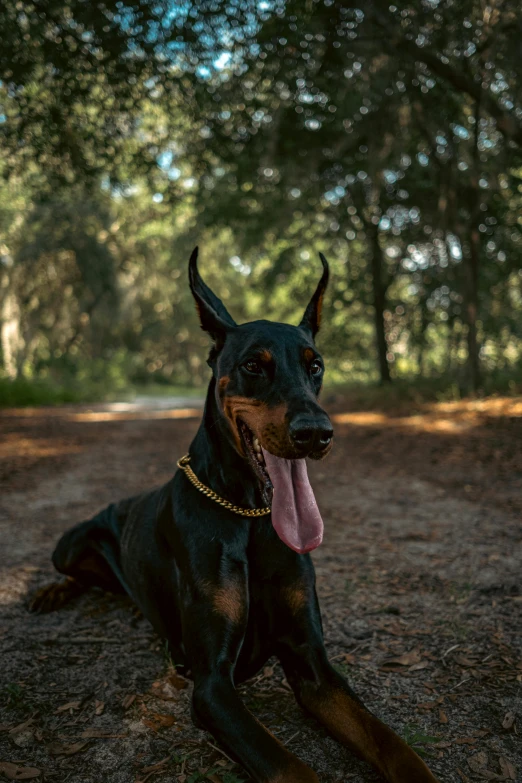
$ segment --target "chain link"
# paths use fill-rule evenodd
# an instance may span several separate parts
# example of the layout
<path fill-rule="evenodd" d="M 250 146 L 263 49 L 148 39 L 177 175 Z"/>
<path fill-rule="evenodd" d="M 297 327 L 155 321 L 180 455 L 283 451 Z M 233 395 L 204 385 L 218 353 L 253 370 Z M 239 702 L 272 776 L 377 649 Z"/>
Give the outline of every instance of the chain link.
<path fill-rule="evenodd" d="M 199 480 L 189 465 L 190 455 L 186 454 L 177 461 L 177 466 L 182 470 L 193 485 L 207 497 L 211 499 L 228 510 L 236 514 L 247 517 L 260 517 L 270 514 L 272 508 L 268 507 L 255 509 L 244 508 L 237 506 L 222 498 Z"/>

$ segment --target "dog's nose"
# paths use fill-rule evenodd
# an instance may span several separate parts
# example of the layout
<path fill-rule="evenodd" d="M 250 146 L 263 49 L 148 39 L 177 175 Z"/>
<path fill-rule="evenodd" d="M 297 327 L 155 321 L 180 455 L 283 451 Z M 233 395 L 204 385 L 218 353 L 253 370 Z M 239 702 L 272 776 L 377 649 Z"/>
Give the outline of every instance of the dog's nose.
<path fill-rule="evenodd" d="M 299 416 L 290 423 L 289 431 L 290 435 L 295 445 L 302 451 L 315 451 L 325 449 L 331 442 L 333 435 L 333 430 L 329 421 L 326 417 L 319 421 L 306 417 Z"/>

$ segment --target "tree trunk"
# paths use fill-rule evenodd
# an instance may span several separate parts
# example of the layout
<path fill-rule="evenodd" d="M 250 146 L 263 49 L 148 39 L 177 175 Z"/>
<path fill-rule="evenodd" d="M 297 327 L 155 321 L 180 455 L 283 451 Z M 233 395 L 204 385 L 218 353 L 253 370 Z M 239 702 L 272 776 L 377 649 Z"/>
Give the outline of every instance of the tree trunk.
<path fill-rule="evenodd" d="M 388 349 L 385 332 L 385 327 L 384 314 L 386 306 L 386 293 L 387 289 L 383 281 L 383 255 L 379 240 L 379 234 L 377 226 L 372 226 L 371 237 L 371 265 L 373 296 L 374 313 L 379 370 L 381 383 L 391 383 L 390 369 L 387 356 Z"/>
<path fill-rule="evenodd" d="M 473 169 L 471 179 L 473 189 L 471 215 L 469 230 L 469 245 L 468 252 L 463 254 L 463 258 L 466 268 L 466 288 L 465 309 L 467 326 L 468 372 L 468 381 L 471 391 L 477 392 L 480 385 L 480 373 L 479 350 L 477 335 L 478 298 L 478 278 L 480 254 L 480 237 L 478 227 L 480 216 L 480 206 L 481 196 L 479 186 L 479 160 L 480 104 L 477 99 L 475 107 L 475 118 L 473 158 Z"/>
<path fill-rule="evenodd" d="M 480 373 L 479 348 L 477 334 L 478 296 L 478 275 L 480 244 L 479 229 L 475 225 L 471 227 L 468 258 L 466 260 L 466 271 L 467 275 L 466 288 L 466 315 L 467 327 L 468 373 L 470 387 L 473 392 L 477 392 L 480 385 Z"/>
<path fill-rule="evenodd" d="M 14 379 L 23 373 L 23 363 L 22 359 L 23 355 L 24 341 L 21 332 L 21 315 L 18 301 L 14 293 L 9 292 L 4 299 L 2 309 L 0 313 L 0 336 L 4 369 L 9 378 Z"/>

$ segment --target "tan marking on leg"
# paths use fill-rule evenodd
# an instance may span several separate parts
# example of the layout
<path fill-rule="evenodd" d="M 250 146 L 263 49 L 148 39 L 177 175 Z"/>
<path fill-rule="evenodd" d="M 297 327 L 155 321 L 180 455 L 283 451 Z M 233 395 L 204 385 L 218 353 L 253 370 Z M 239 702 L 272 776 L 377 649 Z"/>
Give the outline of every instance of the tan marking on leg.
<path fill-rule="evenodd" d="M 319 779 L 314 771 L 304 764 L 295 764 L 288 767 L 274 778 L 270 779 L 269 783 L 319 783 Z"/>
<path fill-rule="evenodd" d="M 283 595 L 283 599 L 285 603 L 289 608 L 292 614 L 297 614 L 307 605 L 308 599 L 308 595 L 306 590 L 302 583 L 296 583 L 296 584 L 285 586 L 282 591 Z"/>
<path fill-rule="evenodd" d="M 232 581 L 228 584 L 220 587 L 213 593 L 212 598 L 214 609 L 220 614 L 228 619 L 231 623 L 236 624 L 240 623 L 244 615 L 245 609 L 245 595 L 241 585 L 238 582 Z"/>
<path fill-rule="evenodd" d="M 36 591 L 29 601 L 28 608 L 30 612 L 39 613 L 46 613 L 59 610 L 72 599 L 86 591 L 87 588 L 71 577 L 67 577 L 64 581 L 56 582 L 43 587 Z"/>
<path fill-rule="evenodd" d="M 287 757 L 288 761 L 283 770 L 277 773 L 276 777 L 268 779 L 267 783 L 319 783 L 319 779 L 314 771 L 298 758 L 282 744 L 272 732 L 268 729 L 254 716 L 254 720 L 269 734 L 283 751 Z"/>
<path fill-rule="evenodd" d="M 329 730 L 335 738 L 347 746 L 376 768 L 389 783 L 437 783 L 436 779 L 422 760 L 405 742 L 388 727 L 340 688 L 331 686 L 314 695 L 309 694 L 304 699 L 305 705 Z"/>

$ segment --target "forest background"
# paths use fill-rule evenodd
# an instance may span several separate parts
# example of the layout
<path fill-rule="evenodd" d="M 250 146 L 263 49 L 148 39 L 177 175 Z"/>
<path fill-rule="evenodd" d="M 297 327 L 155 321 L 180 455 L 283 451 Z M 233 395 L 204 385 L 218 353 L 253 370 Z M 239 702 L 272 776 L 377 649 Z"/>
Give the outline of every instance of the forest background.
<path fill-rule="evenodd" d="M 320 274 L 319 250 L 331 261 L 332 277 L 320 339 L 331 384 L 377 384 L 442 397 L 499 391 L 517 394 L 522 387 L 522 10 L 517 0 L 416 0 L 408 2 L 313 0 L 123 0 L 85 3 L 81 0 L 6 0 L 0 9 L 0 137 L 0 405 L 104 398 L 136 390 L 201 389 L 208 378 L 206 336 L 200 331 L 187 283 L 186 264 L 194 244 L 200 245 L 202 273 L 238 321 L 266 318 L 296 322 Z"/>

